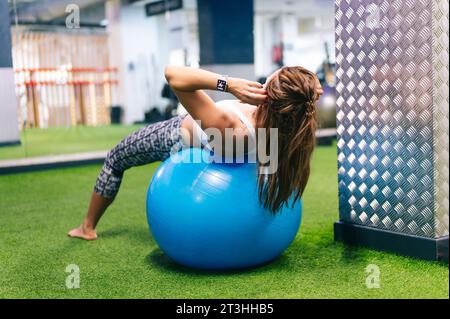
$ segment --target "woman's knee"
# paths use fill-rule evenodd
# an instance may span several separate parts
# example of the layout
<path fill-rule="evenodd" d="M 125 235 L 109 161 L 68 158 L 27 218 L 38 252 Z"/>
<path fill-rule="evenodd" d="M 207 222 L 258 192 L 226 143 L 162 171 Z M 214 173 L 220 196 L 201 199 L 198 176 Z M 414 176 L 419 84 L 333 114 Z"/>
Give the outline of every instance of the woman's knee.
<path fill-rule="evenodd" d="M 96 183 L 94 189 L 95 192 L 103 197 L 110 198 L 115 198 L 120 187 L 123 176 L 123 173 L 119 173 L 115 172 L 115 170 L 105 163 L 100 172 L 97 178 Z"/>
<path fill-rule="evenodd" d="M 116 175 L 118 175 L 122 174 L 125 169 L 121 159 L 123 157 L 119 156 L 120 152 L 118 144 L 117 146 L 108 152 L 104 162 L 104 167 L 105 167 L 110 170 Z"/>

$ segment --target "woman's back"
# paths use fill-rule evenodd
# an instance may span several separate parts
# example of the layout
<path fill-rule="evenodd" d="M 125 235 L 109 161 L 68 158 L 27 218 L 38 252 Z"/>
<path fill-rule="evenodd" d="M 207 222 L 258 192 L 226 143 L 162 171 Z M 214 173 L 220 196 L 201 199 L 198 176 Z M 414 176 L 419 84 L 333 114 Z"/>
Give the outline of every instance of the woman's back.
<path fill-rule="evenodd" d="M 204 147 L 211 150 L 215 150 L 222 149 L 222 154 L 226 157 L 233 156 L 241 156 L 245 154 L 254 153 L 256 148 L 256 144 L 255 123 L 254 114 L 256 110 L 255 106 L 239 102 L 238 100 L 223 100 L 216 102 L 216 106 L 224 111 L 232 118 L 236 124 L 229 133 L 227 132 L 223 133 L 216 129 L 212 129 L 202 130 L 200 121 L 196 121 L 187 113 L 182 121 L 183 135 L 183 139 L 185 146 L 189 146 Z M 217 134 L 225 134 L 220 140 Z"/>

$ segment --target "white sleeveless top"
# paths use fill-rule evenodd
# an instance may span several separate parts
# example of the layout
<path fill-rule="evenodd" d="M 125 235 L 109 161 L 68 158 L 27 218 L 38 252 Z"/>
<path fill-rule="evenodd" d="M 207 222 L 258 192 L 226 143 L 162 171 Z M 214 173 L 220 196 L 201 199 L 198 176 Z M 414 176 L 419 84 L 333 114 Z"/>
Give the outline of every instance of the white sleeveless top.
<path fill-rule="evenodd" d="M 249 150 L 245 153 L 248 157 L 256 155 L 256 132 L 254 127 L 250 121 L 239 108 L 236 104 L 238 102 L 235 100 L 223 100 L 216 103 L 217 107 L 224 109 L 224 108 L 234 113 L 241 121 L 246 127 L 249 133 L 248 146 Z M 200 141 L 201 145 L 212 152 L 213 149 L 209 143 L 207 134 L 201 128 L 197 121 L 194 121 L 194 134 L 196 135 L 197 141 Z M 240 157 L 245 154 L 235 154 L 236 158 Z"/>

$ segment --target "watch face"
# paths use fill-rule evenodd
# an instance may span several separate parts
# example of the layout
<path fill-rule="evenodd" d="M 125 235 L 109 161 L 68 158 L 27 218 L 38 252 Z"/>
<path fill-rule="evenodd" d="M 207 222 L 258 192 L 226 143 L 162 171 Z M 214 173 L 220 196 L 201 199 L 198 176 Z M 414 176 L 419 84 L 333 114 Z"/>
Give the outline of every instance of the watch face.
<path fill-rule="evenodd" d="M 221 91 L 225 91 L 227 82 L 224 80 L 219 79 L 217 83 L 217 90 Z"/>

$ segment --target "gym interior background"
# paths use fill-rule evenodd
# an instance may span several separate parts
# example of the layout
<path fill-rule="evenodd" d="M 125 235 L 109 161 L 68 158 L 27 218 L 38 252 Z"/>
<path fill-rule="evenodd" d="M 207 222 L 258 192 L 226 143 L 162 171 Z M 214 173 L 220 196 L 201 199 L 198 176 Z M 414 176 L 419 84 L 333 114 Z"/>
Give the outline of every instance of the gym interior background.
<path fill-rule="evenodd" d="M 205 67 L 223 74 L 231 74 L 254 80 L 261 80 L 280 66 L 301 64 L 314 71 L 319 71 L 330 88 L 334 89 L 334 10 L 329 1 L 289 1 L 277 3 L 269 0 L 239 1 L 222 4 L 218 1 L 179 0 L 175 1 L 153 1 L 113 0 L 109 1 L 87 0 L 77 1 L 72 13 L 69 1 L 49 0 L 34 1 L 24 0 L 8 1 L 9 20 L 11 24 L 14 82 L 19 105 L 18 114 L 12 114 L 11 119 L 18 117 L 19 129 L 61 127 L 81 125 L 103 125 L 111 122 L 129 124 L 151 121 L 164 114 L 173 106 L 172 93 L 165 88 L 164 67 L 169 64 Z M 326 100 L 324 113 L 334 109 L 334 101 L 332 92 Z M 334 113 L 322 122 L 327 126 L 335 126 Z M 79 25 L 69 20 L 79 14 Z M 1 142 L 14 142 L 10 139 L 0 137 Z M 222 10 L 233 11 L 226 15 L 222 15 Z M 217 21 L 211 24 L 212 17 Z"/>

